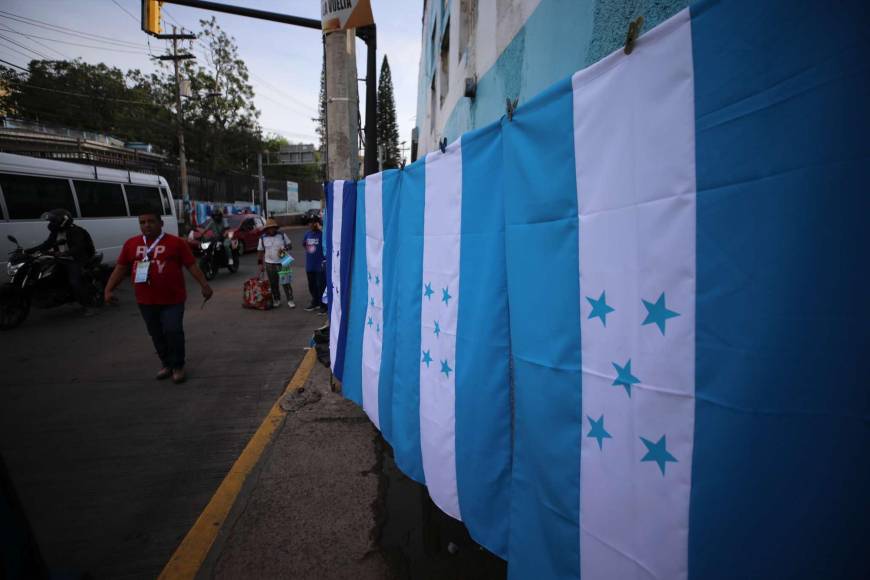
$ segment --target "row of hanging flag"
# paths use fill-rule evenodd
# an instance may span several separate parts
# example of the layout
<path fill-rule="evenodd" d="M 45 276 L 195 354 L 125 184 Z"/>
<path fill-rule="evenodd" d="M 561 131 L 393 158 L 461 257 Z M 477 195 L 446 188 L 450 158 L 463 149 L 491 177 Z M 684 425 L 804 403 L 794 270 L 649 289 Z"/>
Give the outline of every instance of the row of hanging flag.
<path fill-rule="evenodd" d="M 346 397 L 360 404 L 393 449 L 397 465 L 489 550 L 507 560 L 510 578 L 629 579 L 860 578 L 868 527 L 866 493 L 870 486 L 870 385 L 860 371 L 867 344 L 867 185 L 870 84 L 864 2 L 731 1 L 696 3 L 643 35 L 629 56 L 620 50 L 554 86 L 507 116 L 402 169 L 327 185 L 331 364 Z"/>

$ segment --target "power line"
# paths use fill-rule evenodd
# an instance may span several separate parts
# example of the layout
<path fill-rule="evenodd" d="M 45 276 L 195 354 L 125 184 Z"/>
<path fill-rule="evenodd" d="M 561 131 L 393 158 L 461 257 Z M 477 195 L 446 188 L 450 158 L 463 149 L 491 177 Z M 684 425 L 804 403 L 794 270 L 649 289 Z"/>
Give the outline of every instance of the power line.
<path fill-rule="evenodd" d="M 0 63 L 4 63 L 5 64 L 21 70 L 25 72 L 29 72 L 29 69 L 23 67 L 2 59 L 0 59 Z"/>
<path fill-rule="evenodd" d="M 109 37 L 52 24 L 47 22 L 18 15 L 0 9 L 0 17 L 7 18 L 25 24 L 39 28 L 47 29 L 56 32 L 73 36 L 77 36 L 89 40 L 104 43 L 130 47 L 135 48 L 144 48 L 141 44 L 135 43 L 128 41 L 122 41 Z"/>
<path fill-rule="evenodd" d="M 18 32 L 4 26 L 0 29 L 9 33 L 21 35 L 26 37 L 32 42 L 36 44 L 52 51 L 64 58 L 69 58 L 69 56 L 65 54 L 50 46 L 36 40 L 33 38 L 41 38 L 39 37 L 31 37 L 23 33 Z"/>
<path fill-rule="evenodd" d="M 113 3 L 124 12 L 128 15 L 136 22 L 140 22 L 140 20 L 136 18 L 136 17 L 120 4 L 116 0 L 112 0 Z"/>
<path fill-rule="evenodd" d="M 42 87 L 28 83 L 26 83 L 27 88 L 30 88 L 55 93 L 78 97 L 92 99 L 96 99 L 122 103 L 163 108 L 162 104 L 144 101 L 140 101 L 127 99 L 122 99 L 107 97 L 101 97 L 91 94 L 91 95 L 60 90 L 46 87 Z M 26 84 L 20 82 L 10 81 L 10 84 L 17 85 Z"/>
<path fill-rule="evenodd" d="M 6 29 L 5 31 L 23 36 L 31 40 L 36 43 L 56 52 L 65 58 L 71 58 L 64 54 L 49 46 L 43 44 L 33 39 L 40 39 L 74 46 L 121 53 L 136 54 L 144 55 L 146 53 L 141 50 L 129 50 L 125 48 L 121 48 L 110 46 L 98 46 L 79 43 L 24 33 Z"/>
<path fill-rule="evenodd" d="M 50 57 L 40 52 L 28 47 L 9 38 L 2 35 L 0 35 L 0 39 L 6 40 L 8 42 L 12 44 L 20 47 L 39 56 L 45 60 L 52 60 Z"/>
<path fill-rule="evenodd" d="M 21 51 L 10 46 L 5 46 L 7 45 L 0 44 L 0 46 L 20 55 L 24 57 L 30 61 L 30 60 L 34 60 L 33 57 Z"/>

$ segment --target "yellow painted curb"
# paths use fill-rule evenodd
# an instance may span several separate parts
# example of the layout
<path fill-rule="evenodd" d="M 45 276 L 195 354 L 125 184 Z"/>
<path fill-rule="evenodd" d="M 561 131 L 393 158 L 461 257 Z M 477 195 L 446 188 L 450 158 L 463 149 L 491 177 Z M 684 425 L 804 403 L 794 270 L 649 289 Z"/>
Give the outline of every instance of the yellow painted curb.
<path fill-rule="evenodd" d="M 247 477 L 256 465 L 278 426 L 287 414 L 279 405 L 279 398 L 227 474 L 210 501 L 187 534 L 159 576 L 160 580 L 194 579 L 208 554 Z M 302 387 L 305 383 L 316 361 L 315 349 L 309 349 L 282 395 Z"/>

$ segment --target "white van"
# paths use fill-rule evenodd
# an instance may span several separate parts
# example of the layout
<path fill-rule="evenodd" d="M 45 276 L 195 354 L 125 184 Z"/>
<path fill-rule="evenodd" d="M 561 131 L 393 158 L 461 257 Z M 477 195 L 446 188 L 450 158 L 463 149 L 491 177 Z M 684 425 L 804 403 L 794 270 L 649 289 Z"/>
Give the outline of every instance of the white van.
<path fill-rule="evenodd" d="M 0 281 L 7 278 L 6 266 L 9 254 L 16 247 L 6 236 L 13 235 L 24 248 L 36 246 L 48 237 L 47 222 L 39 218 L 44 212 L 57 208 L 68 209 L 75 218 L 75 222 L 90 233 L 97 251 L 104 253 L 103 263 L 113 265 L 124 242 L 139 232 L 138 215 L 145 211 L 156 211 L 164 216 L 164 231 L 177 236 L 178 227 L 173 200 L 166 179 L 157 175 L 0 153 L 0 253 Z"/>

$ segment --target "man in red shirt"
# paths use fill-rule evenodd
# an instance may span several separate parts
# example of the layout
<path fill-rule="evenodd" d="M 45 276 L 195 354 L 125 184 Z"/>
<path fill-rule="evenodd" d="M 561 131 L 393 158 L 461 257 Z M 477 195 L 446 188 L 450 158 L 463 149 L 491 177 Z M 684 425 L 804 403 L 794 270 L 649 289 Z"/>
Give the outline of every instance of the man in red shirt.
<path fill-rule="evenodd" d="M 207 300 L 214 294 L 203 273 L 198 267 L 187 242 L 178 237 L 162 232 L 163 223 L 160 215 L 149 213 L 138 216 L 142 235 L 131 238 L 125 243 L 119 255 L 115 268 L 106 285 L 104 298 L 107 303 L 113 302 L 113 292 L 128 272 L 132 273 L 131 280 L 134 286 L 136 299 L 155 348 L 163 366 L 155 377 L 159 380 L 171 377 L 177 384 L 184 381 L 185 346 L 183 326 L 183 320 L 186 291 L 182 266 L 186 267 L 200 285 L 203 297 Z"/>

